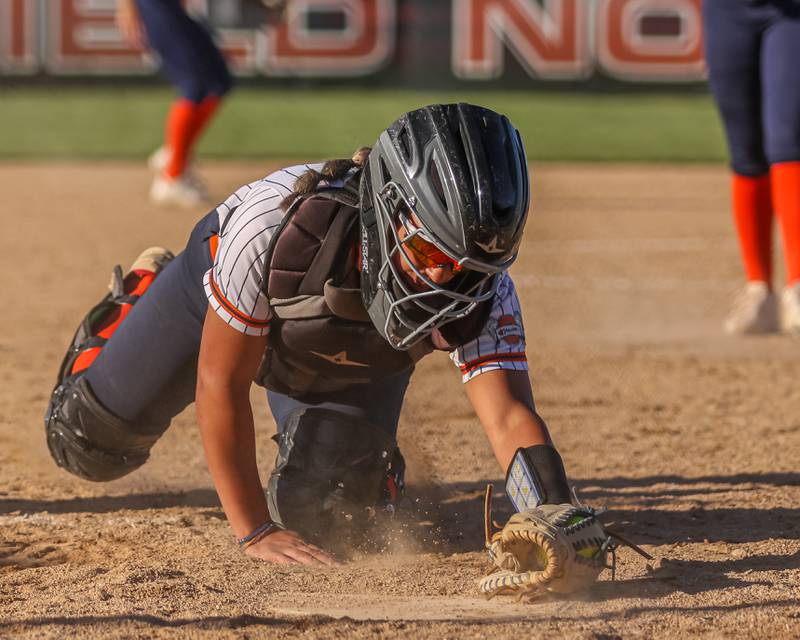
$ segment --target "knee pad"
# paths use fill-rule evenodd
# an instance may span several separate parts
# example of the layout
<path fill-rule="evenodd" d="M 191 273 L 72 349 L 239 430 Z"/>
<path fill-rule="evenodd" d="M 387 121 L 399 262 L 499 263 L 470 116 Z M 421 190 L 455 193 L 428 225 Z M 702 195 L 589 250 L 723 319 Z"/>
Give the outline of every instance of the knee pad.
<path fill-rule="evenodd" d="M 73 376 L 62 380 L 53 391 L 45 418 L 45 427 L 48 447 L 53 458 L 58 465 L 76 476 L 93 481 L 107 481 L 117 479 L 135 470 L 147 460 L 151 448 L 166 428 L 167 424 L 134 424 L 117 417 L 107 410 L 94 396 L 86 380 L 81 376 Z"/>
<path fill-rule="evenodd" d="M 288 417 L 283 431 L 275 437 L 279 448 L 274 469 L 268 483 L 268 506 L 273 520 L 312 539 L 327 538 L 345 528 L 349 531 L 364 529 L 377 508 L 390 507 L 402 496 L 405 464 L 393 438 L 377 426 L 344 413 L 324 409 L 306 408 L 295 412 Z"/>

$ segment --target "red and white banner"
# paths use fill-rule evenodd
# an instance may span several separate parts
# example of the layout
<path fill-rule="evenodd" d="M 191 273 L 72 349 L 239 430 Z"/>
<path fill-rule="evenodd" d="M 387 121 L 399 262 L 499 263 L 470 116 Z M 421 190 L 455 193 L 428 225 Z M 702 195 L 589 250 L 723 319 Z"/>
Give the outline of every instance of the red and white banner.
<path fill-rule="evenodd" d="M 218 40 L 236 75 L 272 77 L 368 77 L 401 69 L 403 85 L 432 76 L 453 82 L 494 82 L 502 85 L 510 74 L 536 81 L 559 80 L 579 81 L 597 74 L 625 81 L 696 81 L 704 78 L 705 70 L 702 45 L 701 0 L 291 0 L 281 22 L 243 27 L 217 25 Z M 101 75 L 156 73 L 156 63 L 146 52 L 132 48 L 119 35 L 113 18 L 117 0 L 0 0 L 0 74 Z M 189 8 L 212 14 L 224 5 L 231 14 L 242 0 L 188 0 Z M 424 43 L 414 33 L 427 33 Z M 436 24 L 422 23 L 435 17 Z"/>

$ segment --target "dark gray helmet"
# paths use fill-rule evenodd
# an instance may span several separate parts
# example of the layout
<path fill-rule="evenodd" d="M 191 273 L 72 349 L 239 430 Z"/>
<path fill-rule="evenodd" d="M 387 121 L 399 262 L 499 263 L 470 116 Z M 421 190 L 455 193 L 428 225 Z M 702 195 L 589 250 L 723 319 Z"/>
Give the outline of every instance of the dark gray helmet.
<path fill-rule="evenodd" d="M 473 312 L 479 303 L 494 296 L 498 273 L 508 268 L 516 259 L 529 206 L 529 179 L 525 151 L 519 134 L 506 117 L 483 107 L 463 104 L 431 105 L 405 114 L 381 134 L 368 159 L 361 182 L 362 298 L 376 329 L 397 349 L 408 349 L 435 329 Z M 412 263 L 400 246 L 417 234 L 459 265 L 457 275 L 444 286 L 437 285 Z M 397 262 L 404 261 L 425 285 L 424 291 L 410 283 Z M 401 241 L 398 230 L 411 212 L 416 221 L 415 230 Z"/>

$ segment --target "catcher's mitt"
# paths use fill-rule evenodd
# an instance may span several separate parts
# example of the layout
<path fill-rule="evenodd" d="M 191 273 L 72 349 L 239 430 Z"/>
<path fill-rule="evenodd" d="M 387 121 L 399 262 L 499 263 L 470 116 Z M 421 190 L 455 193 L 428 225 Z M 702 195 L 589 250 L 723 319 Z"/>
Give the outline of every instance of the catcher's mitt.
<path fill-rule="evenodd" d="M 613 572 L 615 558 L 612 537 L 599 521 L 593 509 L 565 504 L 545 504 L 513 514 L 503 529 L 491 534 L 491 484 L 486 491 L 485 514 L 486 549 L 495 566 L 493 570 L 479 581 L 480 591 L 488 597 L 505 594 L 534 598 L 547 592 L 567 594 L 586 589 L 594 583 L 605 568 L 611 568 Z"/>

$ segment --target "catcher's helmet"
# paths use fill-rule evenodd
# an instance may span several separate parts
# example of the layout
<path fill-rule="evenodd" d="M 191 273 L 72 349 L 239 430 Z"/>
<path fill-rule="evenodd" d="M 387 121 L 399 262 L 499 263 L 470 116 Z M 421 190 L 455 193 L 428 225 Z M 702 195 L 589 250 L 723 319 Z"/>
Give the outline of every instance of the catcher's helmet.
<path fill-rule="evenodd" d="M 436 328 L 471 313 L 479 303 L 492 297 L 496 289 L 496 274 L 510 266 L 516 258 L 529 206 L 529 179 L 525 152 L 519 134 L 506 117 L 483 107 L 463 104 L 431 105 L 405 114 L 380 135 L 368 158 L 361 184 L 362 275 L 361 284 L 363 301 L 376 328 L 396 349 L 407 349 L 430 334 Z M 401 246 L 415 237 L 428 242 L 454 264 L 454 278 L 442 286 L 431 281 Z M 402 260 L 426 287 L 413 286 L 398 264 Z M 406 234 L 397 233 L 404 226 Z"/>

